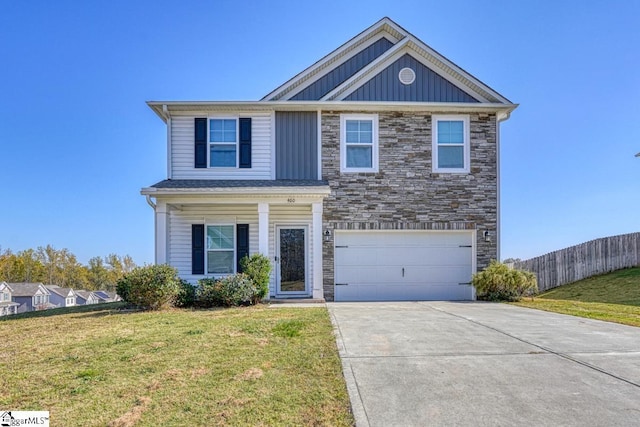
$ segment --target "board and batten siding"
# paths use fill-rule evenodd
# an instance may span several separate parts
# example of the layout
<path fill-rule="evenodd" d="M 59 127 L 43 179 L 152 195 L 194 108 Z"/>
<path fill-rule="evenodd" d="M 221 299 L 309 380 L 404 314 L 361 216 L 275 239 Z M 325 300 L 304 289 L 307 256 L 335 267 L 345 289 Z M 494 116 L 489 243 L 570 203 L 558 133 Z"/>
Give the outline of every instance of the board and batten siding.
<path fill-rule="evenodd" d="M 276 112 L 276 179 L 313 180 L 318 178 L 317 112 Z"/>
<path fill-rule="evenodd" d="M 256 205 L 219 205 L 214 207 L 208 206 L 185 206 L 180 210 L 170 210 L 168 225 L 169 240 L 167 262 L 178 270 L 179 276 L 193 284 L 206 275 L 192 275 L 192 253 L 191 224 L 198 224 L 214 225 L 219 224 L 249 224 L 249 253 L 253 254 L 258 252 L 258 214 Z"/>
<path fill-rule="evenodd" d="M 318 100 L 344 82 L 381 55 L 393 46 L 392 42 L 383 37 L 368 47 L 359 52 L 351 58 L 328 73 L 309 86 L 302 90 L 291 98 L 291 100 Z"/>
<path fill-rule="evenodd" d="M 273 124 L 270 113 L 242 113 L 220 114 L 219 117 L 250 117 L 252 121 L 252 139 L 251 168 L 203 168 L 195 169 L 194 164 L 194 117 L 214 117 L 208 114 L 183 116 L 173 115 L 171 122 L 171 179 L 271 179 L 271 137 Z"/>
<path fill-rule="evenodd" d="M 478 102 L 477 100 L 418 61 L 409 54 L 405 54 L 397 60 L 345 98 L 346 101 L 391 101 L 414 102 Z M 399 81 L 399 71 L 404 68 L 411 68 L 415 73 L 415 81 L 407 86 Z"/>

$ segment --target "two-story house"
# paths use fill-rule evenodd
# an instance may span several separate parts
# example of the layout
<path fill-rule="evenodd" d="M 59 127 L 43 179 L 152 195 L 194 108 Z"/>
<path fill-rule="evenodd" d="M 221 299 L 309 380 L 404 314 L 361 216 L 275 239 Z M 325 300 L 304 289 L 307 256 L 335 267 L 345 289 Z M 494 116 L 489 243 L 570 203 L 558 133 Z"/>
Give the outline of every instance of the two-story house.
<path fill-rule="evenodd" d="M 20 304 L 13 301 L 12 299 L 13 289 L 5 282 L 0 282 L 0 316 L 4 316 L 8 315 L 17 314 L 17 310 Z"/>
<path fill-rule="evenodd" d="M 19 304 L 17 311 L 20 313 L 55 308 L 55 305 L 50 303 L 50 291 L 41 283 L 9 283 L 9 285 L 13 291 L 12 296 L 13 301 Z"/>
<path fill-rule="evenodd" d="M 208 102 L 160 101 L 147 103 L 167 125 L 167 179 L 141 190 L 155 211 L 155 261 L 176 267 L 181 277 L 194 283 L 201 278 L 238 273 L 240 260 L 244 255 L 258 252 L 267 255 L 275 263 L 269 298 L 309 297 L 340 301 L 359 300 L 467 300 L 476 298 L 470 276 L 498 257 L 499 225 L 499 126 L 517 106 L 452 62 L 388 18 L 384 18 L 257 101 L 212 101 Z"/>

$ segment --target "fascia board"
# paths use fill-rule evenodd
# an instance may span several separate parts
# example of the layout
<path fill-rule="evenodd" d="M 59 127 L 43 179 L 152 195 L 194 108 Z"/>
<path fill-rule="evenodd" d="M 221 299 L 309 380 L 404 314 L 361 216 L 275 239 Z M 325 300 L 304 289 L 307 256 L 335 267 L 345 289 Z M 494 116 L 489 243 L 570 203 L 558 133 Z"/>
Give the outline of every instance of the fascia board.
<path fill-rule="evenodd" d="M 304 187 L 248 187 L 236 188 L 232 187 L 214 188 L 171 188 L 173 189 L 148 187 L 141 190 L 141 195 L 148 195 L 154 197 L 163 197 L 200 196 L 218 196 L 240 198 L 245 199 L 249 198 L 251 199 L 269 197 L 284 197 L 294 195 L 298 196 L 317 197 L 325 197 L 329 195 L 331 191 L 328 186 L 308 186 Z"/>
<path fill-rule="evenodd" d="M 172 115 L 199 115 L 211 112 L 243 112 L 247 113 L 254 112 L 291 111 L 378 111 L 419 111 L 442 112 L 471 112 L 475 111 L 484 112 L 497 112 L 502 111 L 509 112 L 516 108 L 519 104 L 487 103 L 415 102 L 379 101 L 341 101 L 334 100 L 330 101 L 152 101 L 148 102 L 151 108 L 155 105 L 166 105 Z"/>
<path fill-rule="evenodd" d="M 397 33 L 398 37 L 389 32 L 389 35 L 399 40 L 408 33 L 388 18 L 385 17 L 380 20 L 351 39 L 290 79 L 262 98 L 261 100 L 281 99 L 286 96 L 287 92 L 291 91 L 294 86 L 295 82 L 303 79 L 308 75 L 332 62 L 337 57 L 344 55 L 354 48 L 358 46 L 362 41 L 383 30 L 387 27 Z"/>

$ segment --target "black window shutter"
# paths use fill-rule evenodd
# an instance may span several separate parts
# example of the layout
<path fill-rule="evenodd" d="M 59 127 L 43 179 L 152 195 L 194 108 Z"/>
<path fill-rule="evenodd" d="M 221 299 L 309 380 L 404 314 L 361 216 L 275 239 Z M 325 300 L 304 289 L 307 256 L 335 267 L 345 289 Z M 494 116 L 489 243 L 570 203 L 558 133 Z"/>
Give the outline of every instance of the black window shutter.
<path fill-rule="evenodd" d="M 207 168 L 207 118 L 195 118 L 195 136 L 194 140 L 195 144 L 194 151 L 195 154 L 194 159 L 194 163 L 195 168 Z"/>
<path fill-rule="evenodd" d="M 236 224 L 237 246 L 237 272 L 239 273 L 243 271 L 240 265 L 240 260 L 245 257 L 249 255 L 249 224 Z"/>
<path fill-rule="evenodd" d="M 239 121 L 239 166 L 241 168 L 251 168 L 251 124 L 252 118 L 240 118 Z"/>
<path fill-rule="evenodd" d="M 192 224 L 192 274 L 204 274 L 205 258 L 205 239 L 204 224 Z"/>

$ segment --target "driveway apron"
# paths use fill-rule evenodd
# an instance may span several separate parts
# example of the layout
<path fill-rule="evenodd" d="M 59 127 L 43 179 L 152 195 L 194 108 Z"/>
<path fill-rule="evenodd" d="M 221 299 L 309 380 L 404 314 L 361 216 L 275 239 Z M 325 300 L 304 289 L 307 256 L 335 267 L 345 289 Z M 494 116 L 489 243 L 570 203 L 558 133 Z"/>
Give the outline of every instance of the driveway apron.
<path fill-rule="evenodd" d="M 473 302 L 390 302 L 386 303 L 328 303 L 336 331 L 339 352 L 357 426 L 512 426 L 516 425 L 559 426 L 640 426 L 640 328 L 500 304 Z"/>

